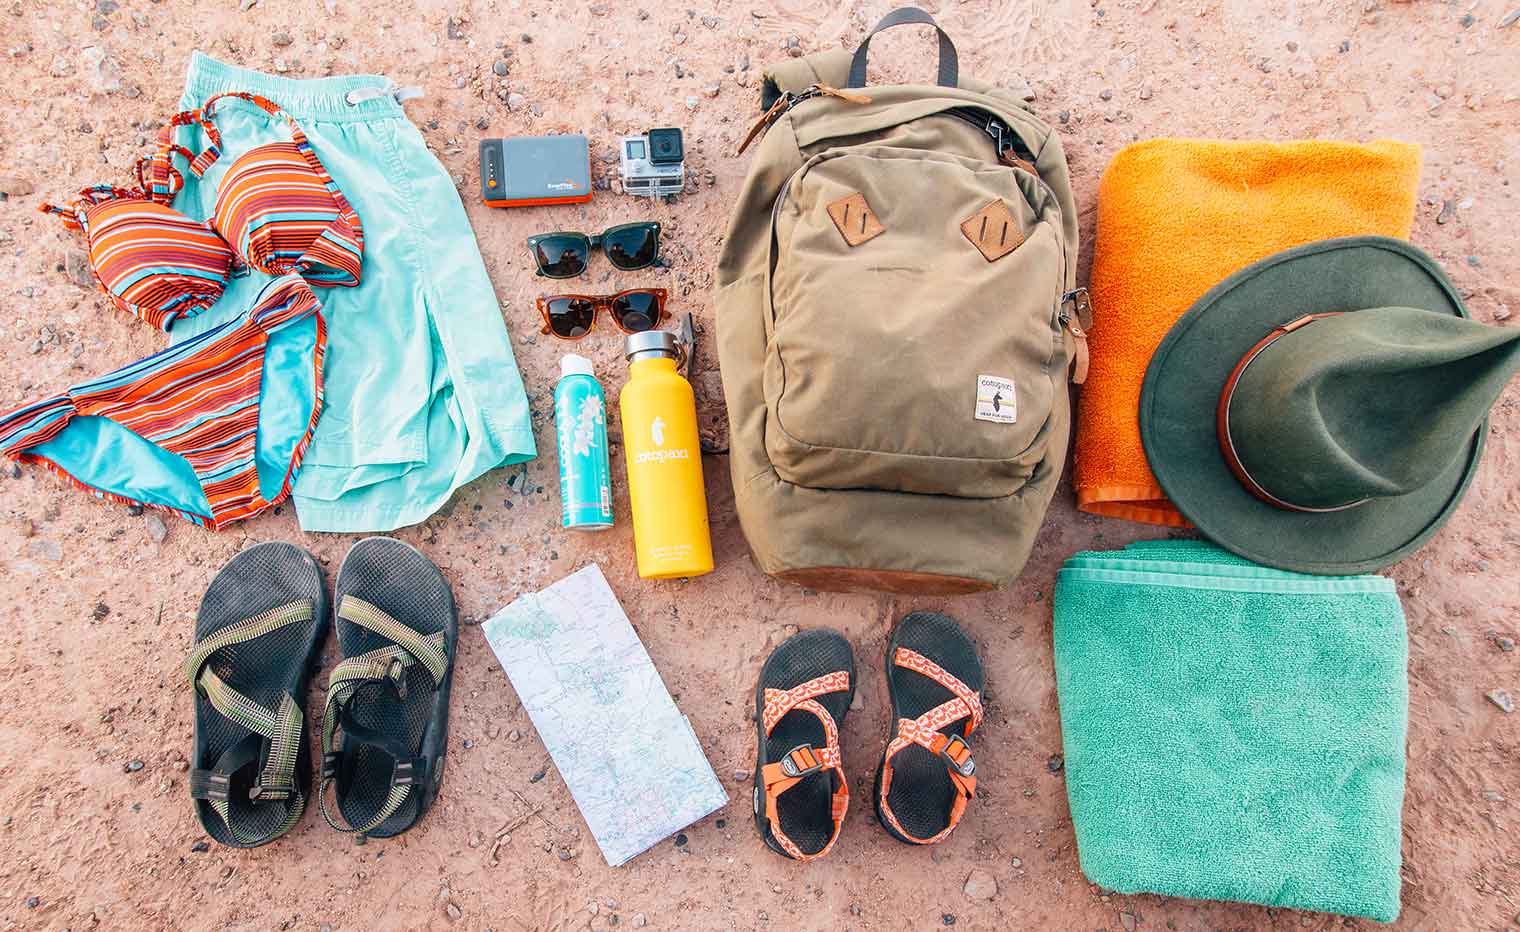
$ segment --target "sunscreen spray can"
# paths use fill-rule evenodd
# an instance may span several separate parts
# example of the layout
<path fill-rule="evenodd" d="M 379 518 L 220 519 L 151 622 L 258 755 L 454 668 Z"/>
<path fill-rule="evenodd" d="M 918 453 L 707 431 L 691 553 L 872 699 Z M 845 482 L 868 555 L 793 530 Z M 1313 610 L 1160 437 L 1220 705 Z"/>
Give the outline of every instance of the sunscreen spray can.
<path fill-rule="evenodd" d="M 554 390 L 556 426 L 562 506 L 562 526 L 569 529 L 604 530 L 613 526 L 613 519 L 604 392 L 594 375 L 591 361 L 579 355 L 567 354 L 561 360 L 562 375 Z"/>
<path fill-rule="evenodd" d="M 697 576 L 711 572 L 713 564 L 693 387 L 678 373 L 677 362 L 681 352 L 675 335 L 664 331 L 647 331 L 628 336 L 624 353 L 630 364 L 629 379 L 620 394 L 620 407 L 639 576 L 658 579 Z"/>

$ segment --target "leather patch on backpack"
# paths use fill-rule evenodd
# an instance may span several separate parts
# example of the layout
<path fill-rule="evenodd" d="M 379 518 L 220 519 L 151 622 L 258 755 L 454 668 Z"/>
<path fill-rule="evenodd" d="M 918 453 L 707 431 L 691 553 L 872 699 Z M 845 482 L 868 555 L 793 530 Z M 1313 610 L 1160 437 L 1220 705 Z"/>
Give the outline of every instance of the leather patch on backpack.
<path fill-rule="evenodd" d="M 827 207 L 827 211 L 842 236 L 851 247 L 858 246 L 881 234 L 886 229 L 871 209 L 862 193 L 856 192 L 830 203 Z"/>
<path fill-rule="evenodd" d="M 999 198 L 991 201 L 970 217 L 960 224 L 960 228 L 969 241 L 980 251 L 990 263 L 1016 250 L 1025 240 L 1018 221 L 1004 201 Z"/>

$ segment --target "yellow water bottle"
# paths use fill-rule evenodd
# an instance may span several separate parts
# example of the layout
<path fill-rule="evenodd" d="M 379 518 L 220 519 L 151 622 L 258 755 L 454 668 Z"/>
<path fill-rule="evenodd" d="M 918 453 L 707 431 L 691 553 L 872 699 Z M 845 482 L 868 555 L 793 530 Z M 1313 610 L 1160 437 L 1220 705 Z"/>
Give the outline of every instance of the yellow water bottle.
<path fill-rule="evenodd" d="M 682 351 L 674 334 L 663 331 L 647 331 L 628 336 L 624 354 L 630 364 L 630 377 L 620 393 L 620 409 L 639 576 L 657 579 L 697 576 L 712 571 L 713 562 L 693 388 L 677 370 Z"/>

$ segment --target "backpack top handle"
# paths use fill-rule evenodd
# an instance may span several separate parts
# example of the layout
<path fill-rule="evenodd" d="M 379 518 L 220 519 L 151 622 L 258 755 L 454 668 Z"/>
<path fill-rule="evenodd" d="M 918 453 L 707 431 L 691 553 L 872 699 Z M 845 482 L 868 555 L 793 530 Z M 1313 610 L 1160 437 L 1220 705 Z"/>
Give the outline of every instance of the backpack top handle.
<path fill-rule="evenodd" d="M 867 72 L 867 59 L 870 41 L 873 36 L 885 29 L 904 24 L 922 24 L 934 27 L 939 37 L 939 57 L 937 83 L 945 87 L 958 87 L 958 55 L 950 38 L 929 13 L 916 7 L 903 7 L 889 13 L 867 34 L 854 54 L 849 73 L 847 87 L 858 88 L 866 86 Z"/>

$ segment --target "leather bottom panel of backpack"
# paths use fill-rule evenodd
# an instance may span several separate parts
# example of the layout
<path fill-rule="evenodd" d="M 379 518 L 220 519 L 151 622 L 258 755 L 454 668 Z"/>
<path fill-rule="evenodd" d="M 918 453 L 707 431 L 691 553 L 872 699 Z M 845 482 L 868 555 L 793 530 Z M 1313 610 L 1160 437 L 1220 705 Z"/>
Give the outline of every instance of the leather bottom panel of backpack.
<path fill-rule="evenodd" d="M 786 570 L 773 574 L 778 578 L 803 587 L 825 591 L 885 591 L 911 595 L 961 595 L 985 591 L 996 588 L 991 582 L 973 578 L 911 571 L 877 570 L 843 567 L 812 567 Z"/>

